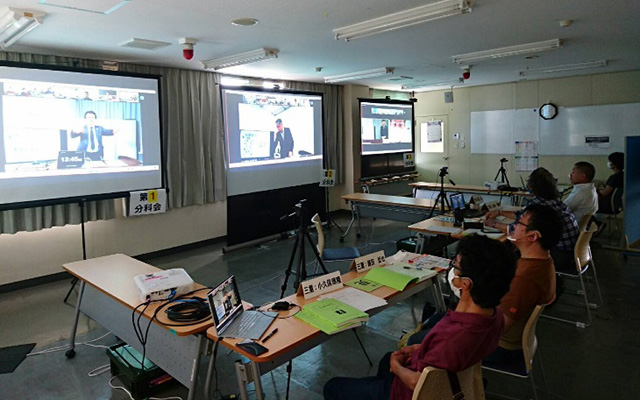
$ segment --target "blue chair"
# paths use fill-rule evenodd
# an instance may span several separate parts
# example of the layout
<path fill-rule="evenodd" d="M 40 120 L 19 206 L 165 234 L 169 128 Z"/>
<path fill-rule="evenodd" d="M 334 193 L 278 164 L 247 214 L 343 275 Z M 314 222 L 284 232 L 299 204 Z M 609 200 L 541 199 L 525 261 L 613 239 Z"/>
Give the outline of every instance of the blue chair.
<path fill-rule="evenodd" d="M 322 223 L 318 214 L 316 213 L 311 219 L 317 231 L 318 238 L 317 249 L 323 261 L 339 261 L 352 260 L 361 256 L 358 249 L 354 247 L 325 248 L 325 241 Z"/>

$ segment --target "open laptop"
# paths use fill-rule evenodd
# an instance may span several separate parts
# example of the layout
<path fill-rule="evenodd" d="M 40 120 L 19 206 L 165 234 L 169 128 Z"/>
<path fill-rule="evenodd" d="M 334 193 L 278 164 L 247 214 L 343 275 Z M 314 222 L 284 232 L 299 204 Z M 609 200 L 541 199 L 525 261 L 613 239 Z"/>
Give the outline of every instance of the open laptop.
<path fill-rule="evenodd" d="M 256 340 L 260 338 L 277 316 L 277 313 L 273 312 L 245 311 L 242 304 L 235 277 L 231 275 L 207 294 L 208 301 L 217 335 L 219 337 L 251 339 Z"/>
<path fill-rule="evenodd" d="M 454 211 L 461 208 L 463 217 L 471 218 L 480 217 L 485 214 L 480 210 L 473 210 L 466 207 L 466 205 L 463 193 L 456 193 L 450 195 L 450 202 L 451 206 Z"/>

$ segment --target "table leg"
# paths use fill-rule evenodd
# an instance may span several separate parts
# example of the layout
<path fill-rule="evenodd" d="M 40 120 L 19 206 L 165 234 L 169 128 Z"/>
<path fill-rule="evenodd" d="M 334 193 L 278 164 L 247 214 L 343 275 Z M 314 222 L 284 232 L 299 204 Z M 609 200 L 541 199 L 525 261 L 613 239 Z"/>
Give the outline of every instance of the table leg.
<path fill-rule="evenodd" d="M 351 220 L 343 234 L 341 236 L 341 241 L 345 240 L 344 239 L 348 234 L 357 217 L 356 215 L 356 211 L 353 202 L 350 202 L 351 212 L 352 212 L 352 216 Z"/>
<path fill-rule="evenodd" d="M 356 216 L 358 224 L 358 230 L 357 237 L 360 237 L 361 235 L 361 231 L 362 231 L 361 227 L 360 210 L 359 205 L 357 205 L 356 208 Z"/>
<path fill-rule="evenodd" d="M 250 366 L 254 384 L 255 385 L 256 397 L 257 400 L 262 400 L 264 399 L 262 386 L 261 383 L 261 377 L 258 363 L 251 361 Z"/>
<path fill-rule="evenodd" d="M 192 367 L 191 380 L 188 388 L 189 390 L 187 400 L 193 400 L 195 399 L 197 384 L 198 373 L 201 356 L 204 334 L 198 334 L 197 344 Z"/>
<path fill-rule="evenodd" d="M 423 254 L 425 237 L 424 236 L 422 233 L 418 232 L 417 236 L 416 249 L 416 253 L 421 254 Z"/>
<path fill-rule="evenodd" d="M 240 360 L 235 361 L 235 365 L 237 381 L 240 392 L 240 400 L 247 400 L 248 398 L 246 386 L 248 382 L 245 365 L 244 366 Z"/>
<path fill-rule="evenodd" d="M 209 398 L 210 394 L 211 387 L 211 383 L 215 361 L 215 350 L 211 354 L 208 365 L 206 377 L 204 391 L 205 389 L 205 397 Z M 213 346 L 217 346 L 218 344 L 213 342 Z"/>
<path fill-rule="evenodd" d="M 71 332 L 70 343 L 70 348 L 65 354 L 67 358 L 73 358 L 75 355 L 75 340 L 77 329 L 78 322 L 79 320 L 80 308 L 85 287 L 86 284 L 85 281 L 81 281 L 81 285 L 79 290 L 78 295 L 74 316 L 74 321 Z"/>

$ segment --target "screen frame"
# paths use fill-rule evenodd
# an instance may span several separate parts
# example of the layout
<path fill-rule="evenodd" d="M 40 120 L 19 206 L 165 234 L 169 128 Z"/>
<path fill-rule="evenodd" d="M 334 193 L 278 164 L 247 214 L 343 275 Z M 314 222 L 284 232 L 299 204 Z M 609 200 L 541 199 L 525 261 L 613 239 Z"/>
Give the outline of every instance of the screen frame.
<path fill-rule="evenodd" d="M 406 106 L 410 105 L 412 114 L 411 123 L 411 153 L 415 153 L 416 138 L 415 137 L 415 112 L 414 101 L 380 98 L 358 98 L 358 106 L 360 129 L 360 156 L 369 156 L 379 154 L 385 154 L 400 153 L 398 154 L 408 153 L 408 151 L 389 151 L 377 153 L 363 153 L 364 148 L 362 138 L 362 122 L 363 118 L 362 113 L 362 103 L 376 103 L 382 105 L 401 105 Z"/>
<path fill-rule="evenodd" d="M 160 163 L 159 169 L 161 186 L 157 188 L 140 188 L 136 190 L 167 189 L 166 175 L 166 162 L 164 149 L 163 110 L 162 75 L 116 71 L 79 67 L 21 62 L 0 60 L 0 67 L 7 67 L 36 70 L 42 70 L 112 76 L 130 77 L 135 78 L 153 79 L 157 81 L 158 116 Z M 74 203 L 85 203 L 91 201 L 105 200 L 130 197 L 130 191 L 120 191 L 116 192 L 109 192 L 67 197 L 61 197 L 46 199 L 9 203 L 0 203 L 0 211 Z"/>

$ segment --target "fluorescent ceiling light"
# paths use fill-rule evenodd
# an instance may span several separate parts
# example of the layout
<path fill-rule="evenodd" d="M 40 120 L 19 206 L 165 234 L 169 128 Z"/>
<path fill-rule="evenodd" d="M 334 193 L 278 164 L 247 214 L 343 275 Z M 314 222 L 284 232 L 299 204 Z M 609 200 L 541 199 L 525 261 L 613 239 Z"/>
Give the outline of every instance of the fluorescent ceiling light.
<path fill-rule="evenodd" d="M 154 50 L 171 45 L 171 43 L 159 41 L 137 38 L 131 38 L 119 44 L 120 46 L 124 47 L 139 48 L 139 49 Z"/>
<path fill-rule="evenodd" d="M 277 58 L 279 50 L 275 49 L 263 48 L 251 51 L 217 59 L 208 60 L 203 62 L 205 68 L 208 69 L 218 70 L 235 66 L 257 62 L 269 59 Z"/>
<path fill-rule="evenodd" d="M 482 61 L 505 57 L 534 53 L 561 48 L 563 44 L 559 38 L 550 40 L 526 44 L 512 46 L 482 51 L 474 52 L 466 54 L 454 56 L 452 58 L 453 63 L 460 64 L 467 64 Z"/>
<path fill-rule="evenodd" d="M 393 74 L 393 68 L 386 67 L 382 68 L 378 68 L 370 70 L 363 71 L 346 74 L 324 77 L 325 83 L 335 83 L 347 81 L 352 81 L 383 76 L 389 74 Z"/>
<path fill-rule="evenodd" d="M 538 68 L 524 70 L 519 72 L 519 75 L 522 76 L 552 73 L 585 69 L 590 69 L 595 68 L 606 67 L 608 64 L 607 60 L 599 60 L 601 61 L 596 61 L 579 63 L 560 65 Z"/>
<path fill-rule="evenodd" d="M 41 24 L 46 13 L 40 12 L 35 12 L 17 9 L 9 7 L 0 7 L 0 47 L 5 48 L 9 47 L 29 32 Z"/>
<path fill-rule="evenodd" d="M 432 88 L 442 86 L 455 86 L 464 84 L 464 79 L 462 78 L 456 79 L 458 80 L 443 81 L 431 83 L 419 83 L 408 85 L 403 85 L 400 90 L 413 90 L 417 91 L 418 90 Z"/>
<path fill-rule="evenodd" d="M 347 41 L 397 29 L 403 28 L 422 23 L 435 20 L 446 17 L 467 13 L 472 10 L 469 1 L 465 0 L 444 0 L 414 8 L 398 12 L 381 17 L 332 30 L 337 40 L 343 39 Z"/>
<path fill-rule="evenodd" d="M 247 86 L 250 84 L 250 80 L 242 78 L 223 76 L 220 81 L 221 85 L 226 86 Z"/>

